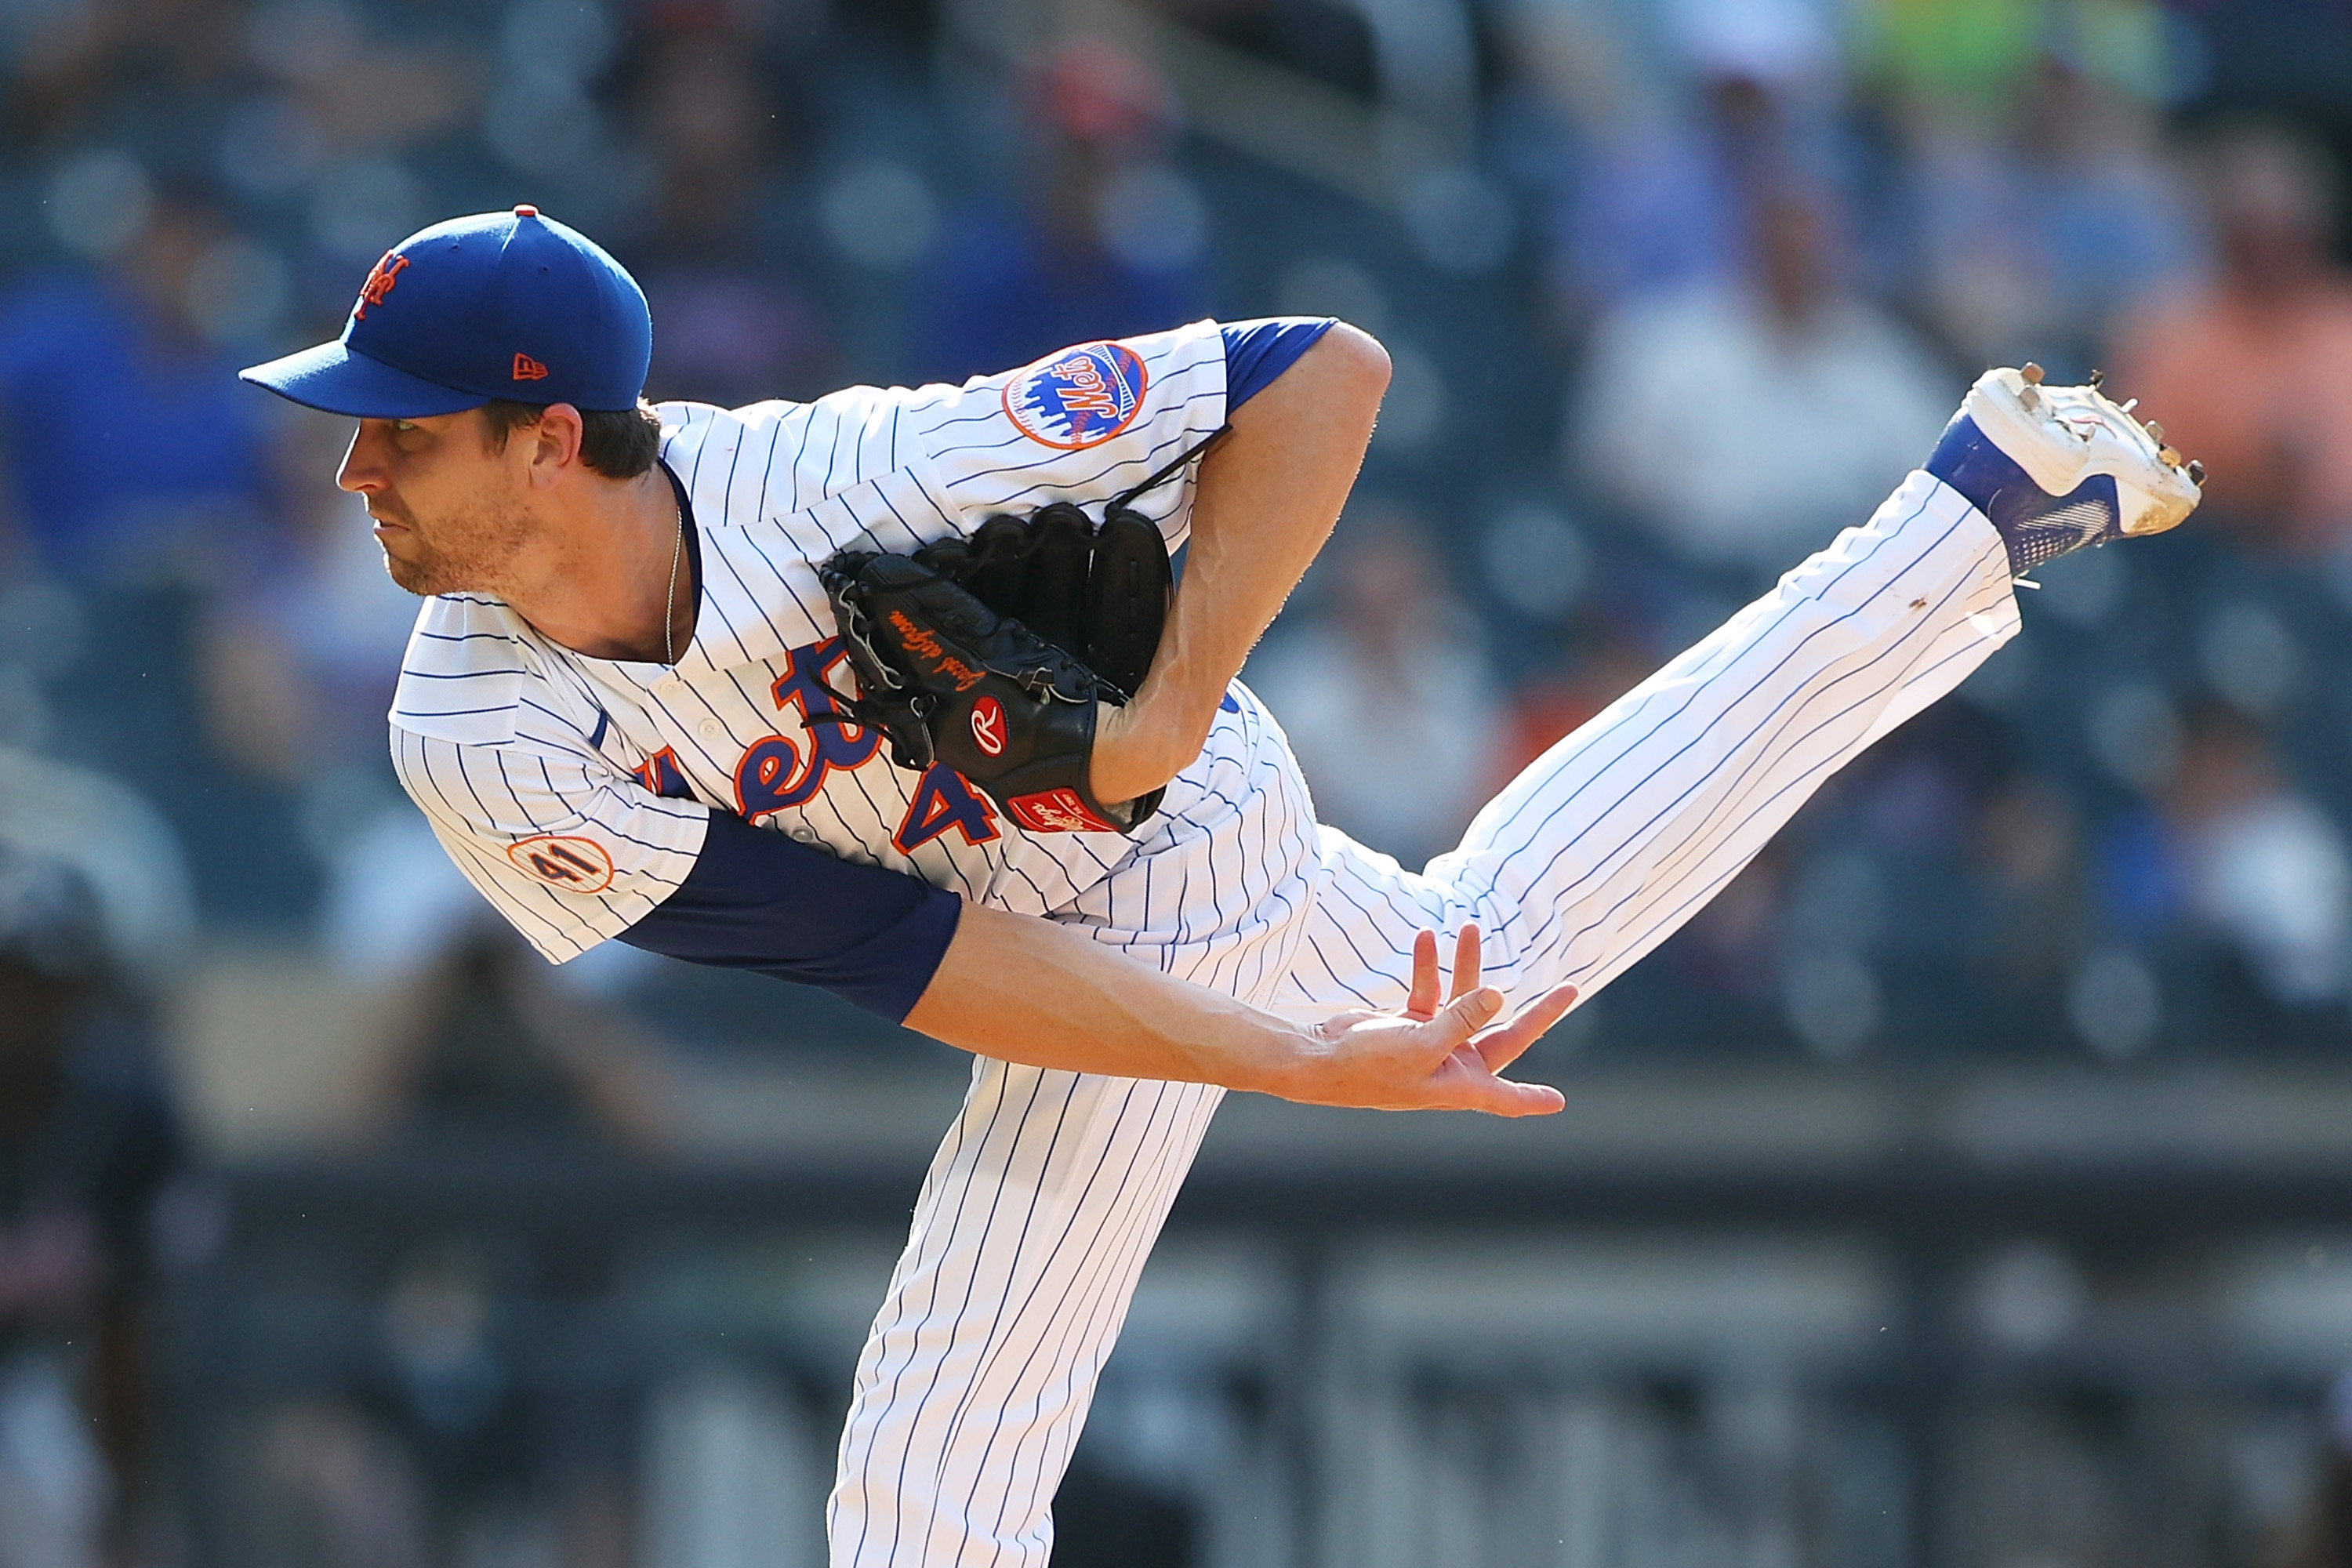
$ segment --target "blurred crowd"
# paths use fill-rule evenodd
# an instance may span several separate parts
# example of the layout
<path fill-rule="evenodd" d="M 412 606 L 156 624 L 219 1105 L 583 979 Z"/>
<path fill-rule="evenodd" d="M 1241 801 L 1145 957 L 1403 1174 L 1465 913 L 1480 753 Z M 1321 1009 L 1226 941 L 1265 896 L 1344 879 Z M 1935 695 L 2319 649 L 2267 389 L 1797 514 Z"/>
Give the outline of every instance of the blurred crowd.
<path fill-rule="evenodd" d="M 1332 550 L 1251 670 L 1286 720 L 1328 818 L 1412 863 L 1445 847 L 1499 780 L 1870 507 L 1925 451 L 1975 369 L 2034 358 L 2063 380 L 2103 369 L 2212 473 L 2210 505 L 2187 538 L 2060 563 L 2030 603 L 2021 645 L 1841 781 L 1661 959 L 1587 1012 L 1579 1038 L 1653 1047 L 2095 1049 L 2332 1039 L 2352 1017 L 2352 862 L 2333 674 L 2351 649 L 2352 289 L 2336 258 L 2341 174 L 2326 144 L 2290 124 L 2195 111 L 2217 15 L 2128 0 L 1504 0 L 1360 8 L 1331 0 L 1163 0 L 1158 32 L 1115 26 L 1117 6 L 829 7 L 823 0 L 517 0 L 501 6 L 306 0 L 64 0 L 0 12 L 10 117 L 0 157 L 0 744 L 100 770 L 153 802 L 179 837 L 206 931 L 312 944 L 367 971 L 440 963 L 478 916 L 391 785 L 380 719 L 413 605 L 384 579 L 353 501 L 328 485 L 343 428 L 237 386 L 236 365 L 333 330 L 357 279 L 388 242 L 433 217 L 529 199 L 600 237 L 640 273 L 658 321 L 653 393 L 729 403 L 1001 369 L 1076 338 L 1297 310 L 1348 314 L 1389 339 L 1400 370 L 1363 486 Z M 1414 154 L 1360 148 L 1390 204 L 1241 153 L 1213 85 L 1182 97 L 1152 40 L 1181 35 L 1192 49 L 1396 118 L 1456 116 Z M 1458 56 L 1459 102 L 1429 85 Z"/>
<path fill-rule="evenodd" d="M 2352 290 L 2336 257 L 2340 174 L 2326 146 L 2287 125 L 2177 113 L 2198 91 L 2198 16 L 2130 0 L 1966 5 L 1955 0 L 1514 0 L 1399 8 L 1461 33 L 1477 68 L 1458 161 L 1394 161 L 1395 215 L 1230 153 L 1146 47 L 1088 28 L 1083 5 L 1028 37 L 991 8 L 943 16 L 800 0 L 518 0 L 508 5 L 125 0 L 7 8 L 8 136 L 0 152 L 0 743 L 102 771 L 153 802 L 179 836 L 206 931 L 317 943 L 364 969 L 436 963 L 476 913 L 391 787 L 380 718 L 413 605 L 385 580 L 353 501 L 328 485 L 343 428 L 237 386 L 236 364 L 331 330 L 381 247 L 436 216 L 530 198 L 605 239 L 645 279 L 657 319 L 655 395 L 809 396 L 847 379 L 958 378 L 1083 337 L 1297 309 L 1351 314 L 1392 342 L 1399 379 L 1357 506 L 1253 672 L 1287 720 L 1328 818 L 1412 863 L 1445 847 L 1496 782 L 1874 503 L 1924 452 L 1976 367 L 2034 357 L 2063 379 L 2104 368 L 2213 474 L 2210 505 L 2188 538 L 2061 563 L 2030 605 L 2023 644 L 1832 788 L 1665 956 L 1585 1020 L 1586 1034 L 1632 1044 L 1790 1042 L 1837 1058 L 1874 1041 L 2140 1051 L 2153 1044 L 2334 1037 L 2352 984 L 2352 884 L 2334 694 L 2352 608 Z M 1167 0 L 1165 18 L 1224 56 L 1412 110 L 1411 28 L 1387 12 L 1307 0 Z"/>
<path fill-rule="evenodd" d="M 581 997 L 660 994 L 668 1023 L 696 1017 L 685 983 L 623 955 L 554 984 L 515 950 L 434 850 L 386 767 L 383 716 L 414 606 L 385 577 L 356 503 L 329 483 L 347 429 L 237 385 L 236 367 L 336 331 L 359 279 L 388 244 L 435 218 L 529 201 L 600 238 L 644 280 L 657 322 L 652 395 L 731 403 L 1004 369 L 1074 340 L 1297 310 L 1348 315 L 1391 343 L 1398 374 L 1357 500 L 1249 674 L 1287 724 L 1325 817 L 1412 864 L 1444 850 L 1499 782 L 1872 507 L 1924 454 L 1978 369 L 2028 359 L 2132 398 L 2211 474 L 2207 507 L 2182 536 L 2063 561 L 2027 593 L 2021 643 L 1840 779 L 1688 930 L 1561 1031 L 1581 1050 L 1861 1055 L 2338 1049 L 2352 1035 L 2352 302 L 2340 162 L 2314 127 L 2217 110 L 2206 92 L 2227 5 L 2106 0 L 1178 0 L 1132 6 L 900 0 L 14 0 L 0 7 L 0 1515 L 49 1520 L 61 1563 L 140 1459 L 124 1321 L 156 1259 L 202 1249 L 205 1224 L 153 1066 L 163 997 L 225 942 L 299 949 L 372 984 L 412 983 L 385 1100 L 648 1138 L 645 1037 Z M 1365 131 L 1353 150 L 1271 156 L 1217 83 L 1276 83 Z M 340 1526 L 329 1476 L 339 1415 L 295 1413 L 281 1478 Z M 94 1444 L 10 1447 L 89 1388 L 116 1390 Z M 37 1475 L 6 1454 L 68 1453 Z"/>

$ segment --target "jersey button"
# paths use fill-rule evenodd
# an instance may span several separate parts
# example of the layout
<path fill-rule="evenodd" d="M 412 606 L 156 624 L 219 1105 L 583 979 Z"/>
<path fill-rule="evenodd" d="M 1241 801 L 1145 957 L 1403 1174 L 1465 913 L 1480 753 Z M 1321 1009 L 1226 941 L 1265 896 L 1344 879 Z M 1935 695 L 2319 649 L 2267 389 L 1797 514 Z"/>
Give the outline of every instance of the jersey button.
<path fill-rule="evenodd" d="M 707 719 L 698 725 L 698 732 L 704 740 L 715 742 L 720 739 L 724 733 L 724 727 L 717 719 Z"/>
<path fill-rule="evenodd" d="M 656 695 L 666 698 L 676 698 L 684 691 L 684 682 L 678 678 L 673 675 L 663 677 L 656 682 L 653 689 Z"/>

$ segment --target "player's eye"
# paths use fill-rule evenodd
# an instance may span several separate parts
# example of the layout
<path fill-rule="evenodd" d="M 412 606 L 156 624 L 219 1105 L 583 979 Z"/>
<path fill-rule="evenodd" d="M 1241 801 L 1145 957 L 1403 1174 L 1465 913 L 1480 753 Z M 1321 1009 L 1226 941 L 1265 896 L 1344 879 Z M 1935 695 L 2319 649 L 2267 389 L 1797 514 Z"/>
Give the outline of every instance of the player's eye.
<path fill-rule="evenodd" d="M 404 419 L 396 419 L 392 422 L 395 431 L 404 433 L 414 431 L 420 428 L 414 421 Z"/>

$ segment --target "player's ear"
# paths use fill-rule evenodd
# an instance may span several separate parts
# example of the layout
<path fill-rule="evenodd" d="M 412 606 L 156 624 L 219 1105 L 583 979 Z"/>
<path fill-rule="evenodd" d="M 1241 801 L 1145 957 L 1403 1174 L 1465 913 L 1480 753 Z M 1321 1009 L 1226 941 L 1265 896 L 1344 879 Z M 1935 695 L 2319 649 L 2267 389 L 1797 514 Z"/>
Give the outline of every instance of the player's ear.
<path fill-rule="evenodd" d="M 580 463 L 585 424 L 580 410 L 569 404 L 560 403 L 549 405 L 530 433 L 534 441 L 530 456 L 533 484 L 551 484 L 562 471 Z"/>

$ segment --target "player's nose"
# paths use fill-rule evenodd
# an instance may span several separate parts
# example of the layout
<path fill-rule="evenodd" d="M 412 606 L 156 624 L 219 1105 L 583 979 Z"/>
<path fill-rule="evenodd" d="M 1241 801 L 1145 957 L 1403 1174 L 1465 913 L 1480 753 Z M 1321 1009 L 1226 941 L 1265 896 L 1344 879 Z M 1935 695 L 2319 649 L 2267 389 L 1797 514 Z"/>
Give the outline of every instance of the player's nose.
<path fill-rule="evenodd" d="M 337 472 L 336 481 L 341 489 L 358 494 L 372 494 L 384 488 L 385 477 L 374 443 L 371 441 L 368 421 L 360 421 Z"/>

